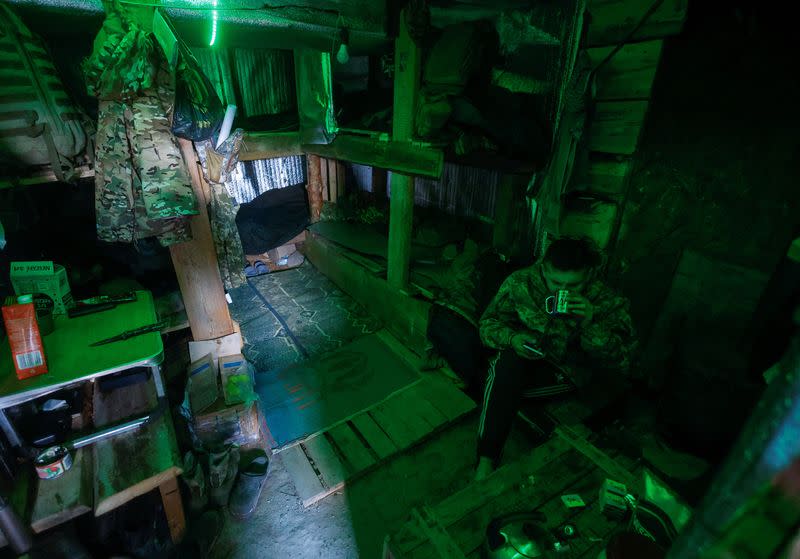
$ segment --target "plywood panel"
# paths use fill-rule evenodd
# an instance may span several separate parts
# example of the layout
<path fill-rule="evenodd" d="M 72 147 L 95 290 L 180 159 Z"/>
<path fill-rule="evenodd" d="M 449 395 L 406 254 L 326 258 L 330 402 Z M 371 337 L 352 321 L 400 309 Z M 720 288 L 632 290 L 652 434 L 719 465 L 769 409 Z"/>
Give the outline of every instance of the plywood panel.
<path fill-rule="evenodd" d="M 652 0 L 588 0 L 587 7 L 590 17 L 588 28 L 587 44 L 591 46 L 601 46 L 614 45 L 626 38 L 642 19 L 652 5 Z M 687 14 L 688 0 L 665 0 L 646 21 L 631 40 L 639 41 L 678 34 L 681 30 Z"/>
<path fill-rule="evenodd" d="M 610 102 L 597 102 L 591 125 L 589 141 L 589 149 L 605 153 L 629 155 L 635 152 L 644 123 L 648 105 L 648 101 L 608 101 Z"/>
<path fill-rule="evenodd" d="M 38 480 L 38 488 L 31 515 L 31 527 L 35 533 L 40 533 L 50 528 L 63 523 L 70 519 L 92 510 L 94 496 L 93 481 L 93 460 L 91 448 L 81 448 L 74 452 L 72 468 L 58 478 L 50 480 Z"/>
<path fill-rule="evenodd" d="M 598 70 L 596 77 L 596 100 L 649 99 L 659 61 L 664 40 L 655 40 L 628 44 L 623 47 Z M 593 68 L 600 64 L 615 47 L 599 47 L 586 50 Z"/>

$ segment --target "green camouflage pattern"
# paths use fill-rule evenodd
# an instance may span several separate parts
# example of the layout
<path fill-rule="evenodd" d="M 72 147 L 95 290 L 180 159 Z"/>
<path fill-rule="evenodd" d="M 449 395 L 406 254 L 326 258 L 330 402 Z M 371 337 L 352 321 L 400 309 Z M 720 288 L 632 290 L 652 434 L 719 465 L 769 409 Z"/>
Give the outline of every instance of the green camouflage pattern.
<path fill-rule="evenodd" d="M 552 294 L 547 288 L 542 273 L 541 262 L 511 274 L 505 281 L 492 301 L 483 314 L 480 321 L 480 333 L 483 343 L 489 347 L 501 350 L 511 347 L 511 338 L 517 333 L 530 333 L 541 340 L 540 345 L 548 360 L 561 367 L 579 387 L 586 383 L 593 369 L 614 370 L 624 373 L 628 371 L 636 343 L 627 300 L 597 280 L 590 281 L 581 293 L 594 304 L 594 317 L 587 326 L 581 326 L 579 317 L 553 317 L 545 311 L 545 299 Z"/>
<path fill-rule="evenodd" d="M 224 287 L 229 290 L 244 284 L 246 280 L 243 268 L 247 265 L 237 226 L 235 222 L 236 208 L 225 187 L 221 184 L 211 183 L 211 201 L 209 214 L 214 245 L 216 249 L 219 268 Z"/>
<path fill-rule="evenodd" d="M 183 217 L 158 219 L 147 214 L 141 179 L 145 173 L 134 162 L 130 147 L 141 141 L 131 126 L 134 110 L 131 105 L 117 101 L 101 100 L 99 106 L 95 161 L 95 207 L 98 238 L 104 241 L 129 243 L 142 238 L 157 236 L 163 246 L 191 240 L 191 232 L 187 219 Z"/>
<path fill-rule="evenodd" d="M 118 0 L 111 2 L 104 2 L 106 17 L 100 30 L 95 38 L 91 55 L 83 61 L 82 67 L 89 94 L 102 99 L 128 100 L 152 86 L 156 77 L 157 68 L 152 62 L 157 53 L 153 38 L 129 19 Z"/>
<path fill-rule="evenodd" d="M 134 166 L 141 178 L 141 188 L 145 209 L 149 217 L 159 219 L 197 214 L 195 198 L 188 174 L 175 138 L 171 132 L 169 122 L 158 97 L 153 91 L 136 98 L 131 104 L 131 118 L 127 121 Z"/>

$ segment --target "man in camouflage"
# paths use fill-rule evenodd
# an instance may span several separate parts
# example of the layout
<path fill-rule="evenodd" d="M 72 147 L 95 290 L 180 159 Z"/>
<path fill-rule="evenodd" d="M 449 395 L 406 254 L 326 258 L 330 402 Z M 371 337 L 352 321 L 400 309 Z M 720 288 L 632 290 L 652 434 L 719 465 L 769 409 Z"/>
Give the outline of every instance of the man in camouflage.
<path fill-rule="evenodd" d="M 509 275 L 480 319 L 480 337 L 485 345 L 499 351 L 490 364 L 479 425 L 477 479 L 483 478 L 497 465 L 522 397 L 547 398 L 586 386 L 593 375 L 624 375 L 629 368 L 631 354 L 635 343 L 627 300 L 616 294 L 594 276 L 600 261 L 599 255 L 588 241 L 580 239 L 558 239 L 550 245 L 539 263 Z M 555 315 L 548 312 L 545 300 L 560 290 L 568 290 L 568 314 Z"/>

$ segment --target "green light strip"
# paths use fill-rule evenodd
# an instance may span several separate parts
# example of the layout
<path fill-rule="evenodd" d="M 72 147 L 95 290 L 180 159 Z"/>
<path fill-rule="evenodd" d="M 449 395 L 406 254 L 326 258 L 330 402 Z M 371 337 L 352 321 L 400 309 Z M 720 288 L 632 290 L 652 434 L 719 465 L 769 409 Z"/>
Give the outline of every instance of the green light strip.
<path fill-rule="evenodd" d="M 208 46 L 213 46 L 216 40 L 217 32 L 218 17 L 218 13 L 215 8 L 212 13 L 213 20 L 212 21 L 212 29 L 210 41 Z M 213 7 L 216 8 L 217 6 L 217 0 L 213 0 Z"/>

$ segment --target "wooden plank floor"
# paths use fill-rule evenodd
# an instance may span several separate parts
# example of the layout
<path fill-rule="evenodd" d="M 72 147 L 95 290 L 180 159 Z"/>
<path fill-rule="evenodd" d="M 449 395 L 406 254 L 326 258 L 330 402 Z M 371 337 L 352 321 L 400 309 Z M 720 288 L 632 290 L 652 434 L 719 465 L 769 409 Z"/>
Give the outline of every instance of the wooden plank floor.
<path fill-rule="evenodd" d="M 554 532 L 566 524 L 574 526 L 579 537 L 566 541 L 568 548 L 559 553 L 559 557 L 572 558 L 595 557 L 612 533 L 622 526 L 602 516 L 598 505 L 599 491 L 604 479 L 609 477 L 632 483 L 636 477 L 612 456 L 593 446 L 586 437 L 592 434 L 580 425 L 566 427 L 561 425 L 550 439 L 521 460 L 503 466 L 483 481 L 473 483 L 435 505 L 412 511 L 406 524 L 387 540 L 393 557 L 400 559 L 477 559 L 480 555 L 486 526 L 491 519 L 509 512 L 538 510 L 547 517 L 543 527 Z M 587 506 L 579 508 L 567 508 L 560 497 L 567 494 L 579 494 Z"/>
<path fill-rule="evenodd" d="M 475 403 L 454 386 L 451 381 L 437 373 L 430 373 L 408 388 L 338 424 L 299 443 L 278 452 L 293 480 L 305 508 L 342 488 L 346 482 L 351 481 L 395 455 L 416 445 L 475 409 Z"/>

